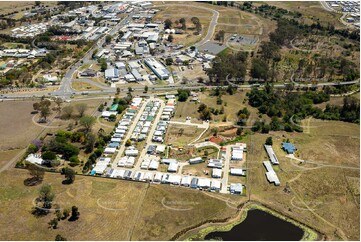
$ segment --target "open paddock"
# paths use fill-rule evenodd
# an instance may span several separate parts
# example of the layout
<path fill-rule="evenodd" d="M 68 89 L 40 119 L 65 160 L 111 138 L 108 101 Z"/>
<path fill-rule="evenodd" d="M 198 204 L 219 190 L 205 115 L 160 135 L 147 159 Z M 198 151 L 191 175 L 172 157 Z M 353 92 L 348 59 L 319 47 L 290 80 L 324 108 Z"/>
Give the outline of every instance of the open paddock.
<path fill-rule="evenodd" d="M 204 130 L 204 129 L 196 127 L 198 126 L 185 125 L 173 124 L 169 124 L 166 135 L 165 139 L 165 143 L 167 144 L 171 144 L 174 146 L 183 146 L 188 144 L 197 138 Z"/>
<path fill-rule="evenodd" d="M 30 213 L 33 206 L 32 201 L 37 197 L 40 186 L 25 187 L 22 182 L 29 177 L 27 170 L 14 169 L 0 174 L 2 182 L 0 186 L 0 200 L 3 205 L 0 215 L 0 234 L 3 240 L 54 240 L 56 235 L 60 234 L 70 240 L 169 240 L 177 233 L 187 228 L 212 219 L 224 219 L 235 214 L 237 210 L 229 208 L 224 201 L 209 196 L 202 192 L 186 188 L 163 185 L 151 185 L 143 183 L 120 180 L 81 176 L 77 176 L 73 185 L 62 185 L 63 176 L 59 174 L 46 173 L 43 184 L 51 183 L 55 196 L 54 203 L 61 208 L 69 208 L 74 205 L 79 208 L 80 216 L 77 221 L 60 220 L 57 229 L 48 229 L 48 222 L 55 217 L 54 211 L 43 217 L 36 217 Z M 18 227 L 22 227 L 22 233 L 17 232 Z M 10 228 L 4 224 L 12 224 Z"/>

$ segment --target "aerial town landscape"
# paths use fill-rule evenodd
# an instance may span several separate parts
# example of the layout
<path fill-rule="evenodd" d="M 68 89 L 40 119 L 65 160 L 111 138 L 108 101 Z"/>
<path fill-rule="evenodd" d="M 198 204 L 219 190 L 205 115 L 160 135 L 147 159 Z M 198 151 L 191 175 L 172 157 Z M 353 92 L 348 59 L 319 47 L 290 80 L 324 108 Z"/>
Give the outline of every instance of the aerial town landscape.
<path fill-rule="evenodd" d="M 0 1 L 0 206 L 0 240 L 72 240 L 162 241 L 179 240 L 286 240 L 360 240 L 360 1 L 143 1 Z"/>

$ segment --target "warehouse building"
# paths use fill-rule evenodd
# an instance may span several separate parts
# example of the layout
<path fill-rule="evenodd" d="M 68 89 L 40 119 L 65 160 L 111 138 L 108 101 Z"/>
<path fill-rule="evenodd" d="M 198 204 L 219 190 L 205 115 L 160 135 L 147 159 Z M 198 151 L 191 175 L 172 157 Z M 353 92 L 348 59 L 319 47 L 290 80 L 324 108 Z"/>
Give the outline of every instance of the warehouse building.
<path fill-rule="evenodd" d="M 165 66 L 164 66 L 159 62 L 153 58 L 148 58 L 144 60 L 144 62 L 153 72 L 159 79 L 163 80 L 167 80 L 170 76 L 169 72 L 166 68 Z"/>
<path fill-rule="evenodd" d="M 277 158 L 271 145 L 264 145 L 264 146 L 271 161 L 271 163 L 275 165 L 276 163 L 278 166 L 279 162 Z"/>

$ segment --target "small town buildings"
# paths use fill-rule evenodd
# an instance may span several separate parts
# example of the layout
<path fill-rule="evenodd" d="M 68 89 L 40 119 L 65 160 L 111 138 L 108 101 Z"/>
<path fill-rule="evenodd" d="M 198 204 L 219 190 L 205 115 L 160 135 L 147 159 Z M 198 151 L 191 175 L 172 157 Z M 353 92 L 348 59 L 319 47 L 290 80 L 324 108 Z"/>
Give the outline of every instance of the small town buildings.
<path fill-rule="evenodd" d="M 42 156 L 38 154 L 29 154 L 26 158 L 25 160 L 33 164 L 41 165 L 44 164 L 44 160 L 40 157 Z"/>
<path fill-rule="evenodd" d="M 162 181 L 163 175 L 163 173 L 159 172 L 157 172 L 154 177 L 153 182 L 154 182 L 158 183 Z"/>
<path fill-rule="evenodd" d="M 187 187 L 189 187 L 191 183 L 191 177 L 189 176 L 183 176 L 181 181 L 181 185 Z"/>
<path fill-rule="evenodd" d="M 107 80 L 111 80 L 118 79 L 119 77 L 119 73 L 118 69 L 114 68 L 110 68 L 106 70 L 105 71 L 105 79 Z"/>
<path fill-rule="evenodd" d="M 221 181 L 217 180 L 212 180 L 211 183 L 210 190 L 212 191 L 219 192 L 221 189 Z"/>
<path fill-rule="evenodd" d="M 193 158 L 189 159 L 189 163 L 192 164 L 198 164 L 204 162 L 204 160 L 200 157 L 195 157 L 197 158 Z"/>
<path fill-rule="evenodd" d="M 221 178 L 222 176 L 222 169 L 218 169 L 214 168 L 212 170 L 212 177 L 215 178 Z"/>
<path fill-rule="evenodd" d="M 177 172 L 178 168 L 178 163 L 177 162 L 173 162 L 169 164 L 168 168 L 168 172 Z"/>
<path fill-rule="evenodd" d="M 86 70 L 80 73 L 80 76 L 83 77 L 95 77 L 97 74 L 97 72 L 93 70 L 89 69 Z"/>
<path fill-rule="evenodd" d="M 271 163 L 275 165 L 276 163 L 278 166 L 279 162 L 277 158 L 271 145 L 264 145 L 264 146 L 269 157 L 271 161 Z"/>
<path fill-rule="evenodd" d="M 148 168 L 150 170 L 157 170 L 159 166 L 159 162 L 153 159 L 152 161 L 151 159 L 151 161 Z"/>
<path fill-rule="evenodd" d="M 265 167 L 267 172 L 266 171 L 266 176 L 267 180 L 271 183 L 273 183 L 277 186 L 281 185 L 280 184 L 280 183 L 279 179 L 277 175 L 273 169 L 272 165 L 271 165 L 270 161 L 264 161 L 263 163 Z"/>
<path fill-rule="evenodd" d="M 283 142 L 282 145 L 282 149 L 286 152 L 288 153 L 286 154 L 294 154 L 294 153 L 296 150 L 296 148 L 294 144 L 286 142 Z"/>
<path fill-rule="evenodd" d="M 230 170 L 230 174 L 234 176 L 245 176 L 246 172 L 243 170 L 239 168 L 231 168 Z"/>
<path fill-rule="evenodd" d="M 153 58 L 148 58 L 144 60 L 144 62 L 153 72 L 158 78 L 162 80 L 166 80 L 170 77 L 170 73 L 169 72 L 166 68 L 165 66 L 164 66 L 159 62 Z"/>
<path fill-rule="evenodd" d="M 198 183 L 199 179 L 197 178 L 192 178 L 190 187 L 194 189 L 197 189 L 198 187 Z"/>
<path fill-rule="evenodd" d="M 239 146 L 241 147 L 232 147 L 232 151 L 231 158 L 233 160 L 243 160 L 243 154 L 244 150 L 243 147 Z"/>
<path fill-rule="evenodd" d="M 243 192 L 243 185 L 239 183 L 231 183 L 230 188 L 230 193 L 233 194 L 242 194 Z"/>
<path fill-rule="evenodd" d="M 169 165 L 171 163 L 177 163 L 178 161 L 176 159 L 166 158 L 165 159 L 161 159 L 161 163 L 164 164 L 168 164 Z"/>

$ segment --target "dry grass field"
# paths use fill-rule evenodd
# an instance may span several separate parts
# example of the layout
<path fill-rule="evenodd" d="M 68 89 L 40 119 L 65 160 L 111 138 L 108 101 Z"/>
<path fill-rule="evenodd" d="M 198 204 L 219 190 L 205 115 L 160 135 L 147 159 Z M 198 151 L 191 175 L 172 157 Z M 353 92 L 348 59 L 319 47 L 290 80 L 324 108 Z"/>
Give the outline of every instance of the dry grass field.
<path fill-rule="evenodd" d="M 35 1 L 1 1 L 0 4 L 0 14 L 4 14 L 16 11 L 21 11 L 22 9 L 29 8 L 33 7 L 35 5 Z"/>
<path fill-rule="evenodd" d="M 189 100 L 185 102 L 178 102 L 176 108 L 176 110 L 174 116 L 172 120 L 177 121 L 185 121 L 186 117 L 189 116 L 193 118 L 191 119 L 199 119 L 199 113 L 197 112 L 199 104 L 198 104 L 194 102 L 190 102 Z"/>
<path fill-rule="evenodd" d="M 328 11 L 323 8 L 319 2 L 315 1 L 294 2 L 290 1 L 272 1 L 267 2 L 258 2 L 254 5 L 268 3 L 266 4 L 286 9 L 290 11 L 295 11 L 299 12 L 303 15 L 300 20 L 306 23 L 311 24 L 318 21 L 322 24 L 326 25 L 330 23 L 334 25 L 338 28 L 345 27 L 338 19 L 343 15 L 338 13 Z"/>
<path fill-rule="evenodd" d="M 237 122 L 237 114 L 240 109 L 247 107 L 251 114 L 249 120 L 256 119 L 258 111 L 257 109 L 249 106 L 246 95 L 247 91 L 236 91 L 233 95 L 226 94 L 222 95 L 222 105 L 217 105 L 217 96 L 210 96 L 208 92 L 200 93 L 199 98 L 200 102 L 205 104 L 209 107 L 213 107 L 220 110 L 223 105 L 225 113 L 228 122 Z M 221 122 L 224 116 L 220 114 L 218 115 L 212 115 L 213 120 L 217 122 Z"/>
<path fill-rule="evenodd" d="M 167 130 L 165 141 L 166 144 L 171 144 L 174 146 L 183 146 L 188 144 L 195 139 L 205 130 L 196 126 L 184 125 L 174 124 L 170 124 Z"/>
<path fill-rule="evenodd" d="M 49 123 L 45 124 L 38 124 L 39 114 L 30 114 L 33 110 L 33 103 L 38 100 L 33 101 L 12 101 L 0 102 L 0 113 L 8 115 L 1 115 L 0 122 L 1 127 L 0 131 L 1 135 L 0 150 L 0 167 L 2 167 L 18 154 L 22 150 L 28 146 L 34 138 L 39 138 L 47 133 L 53 133 L 60 129 L 67 129 L 69 124 L 72 123 L 74 128 L 80 128 L 79 124 L 75 126 L 76 115 L 77 115 L 75 110 L 74 113 L 75 119 L 65 120 L 59 118 L 59 113 L 56 111 L 52 111 L 52 114 L 48 117 Z M 74 100 L 70 103 L 63 103 L 62 106 L 71 105 L 75 105 L 78 103 L 86 103 L 88 107 L 85 113 L 87 115 L 92 115 L 103 100 L 93 99 L 95 100 L 79 101 Z M 110 132 L 114 128 L 110 125 L 107 125 L 97 122 L 92 129 L 96 132 L 102 127 L 106 132 Z"/>
<path fill-rule="evenodd" d="M 78 91 L 95 90 L 101 90 L 101 88 L 91 84 L 84 82 L 83 83 L 80 79 L 79 81 L 73 82 L 72 83 L 72 88 Z"/>
<path fill-rule="evenodd" d="M 12 148 L 18 149 L 25 148 L 35 136 L 43 129 L 32 122 L 33 114 L 30 113 L 33 111 L 32 101 L 7 101 L 5 102 L 0 102 L 0 111 L 1 115 L 0 122 L 0 129 L 1 137 L 0 150 L 4 151 Z"/>
<path fill-rule="evenodd" d="M 166 6 L 167 4 L 157 7 L 160 11 L 155 15 L 154 20 L 163 22 L 164 20 L 169 19 L 173 22 L 172 28 L 176 28 L 175 21 L 185 17 L 186 21 L 187 28 L 194 28 L 194 27 L 191 21 L 192 16 L 198 17 L 202 26 L 202 30 L 201 35 L 194 35 L 195 30 L 187 29 L 185 34 L 177 34 L 173 35 L 174 38 L 173 43 L 178 44 L 190 45 L 202 39 L 207 33 L 209 24 L 213 14 L 211 11 L 197 7 L 194 3 L 190 3 L 186 5 L 184 3 L 176 2 L 170 2 L 170 6 Z M 182 5 L 174 5 L 171 4 L 184 4 Z M 179 11 L 181 7 L 182 11 Z"/>
<path fill-rule="evenodd" d="M 53 202 L 63 208 L 68 208 L 74 205 L 79 208 L 80 216 L 79 220 L 72 222 L 65 220 L 59 221 L 58 229 L 49 229 L 47 223 L 56 216 L 53 212 L 43 217 L 37 218 L 31 214 L 32 202 L 38 195 L 39 186 L 31 187 L 25 187 L 22 181 L 28 177 L 27 171 L 14 169 L 0 174 L 2 182 L 0 186 L 0 200 L 2 204 L 0 211 L 0 235 L 3 240 L 53 240 L 58 233 L 70 240 L 169 240 L 178 232 L 208 219 L 214 219 L 225 218 L 235 214 L 236 210 L 228 208 L 225 202 L 209 196 L 202 192 L 184 188 L 174 187 L 166 185 L 151 185 L 140 183 L 91 177 L 77 176 L 74 185 L 62 185 L 63 176 L 59 174 L 46 173 L 43 184 L 47 183 L 51 184 L 56 196 Z"/>
<path fill-rule="evenodd" d="M 310 127 L 317 126 L 319 127 L 306 129 L 304 133 L 273 132 L 269 134 L 259 134 L 251 135 L 248 141 L 247 166 L 249 170 L 247 176 L 247 191 L 251 193 L 251 198 L 267 205 L 326 234 L 328 240 L 339 239 L 358 240 L 360 231 L 359 222 L 359 189 L 354 189 L 359 186 L 359 159 L 360 155 L 359 146 L 359 125 L 332 121 L 325 121 L 313 120 L 305 121 Z M 282 186 L 277 187 L 267 182 L 265 175 L 265 169 L 261 161 L 268 160 L 263 144 L 268 136 L 273 136 L 273 147 L 280 162 L 280 166 L 273 166 L 279 177 Z M 302 165 L 297 161 L 293 161 L 285 157 L 286 153 L 281 150 L 281 142 L 288 137 L 297 147 L 296 157 L 312 161 Z M 288 188 L 291 192 L 285 192 L 284 188 Z"/>

